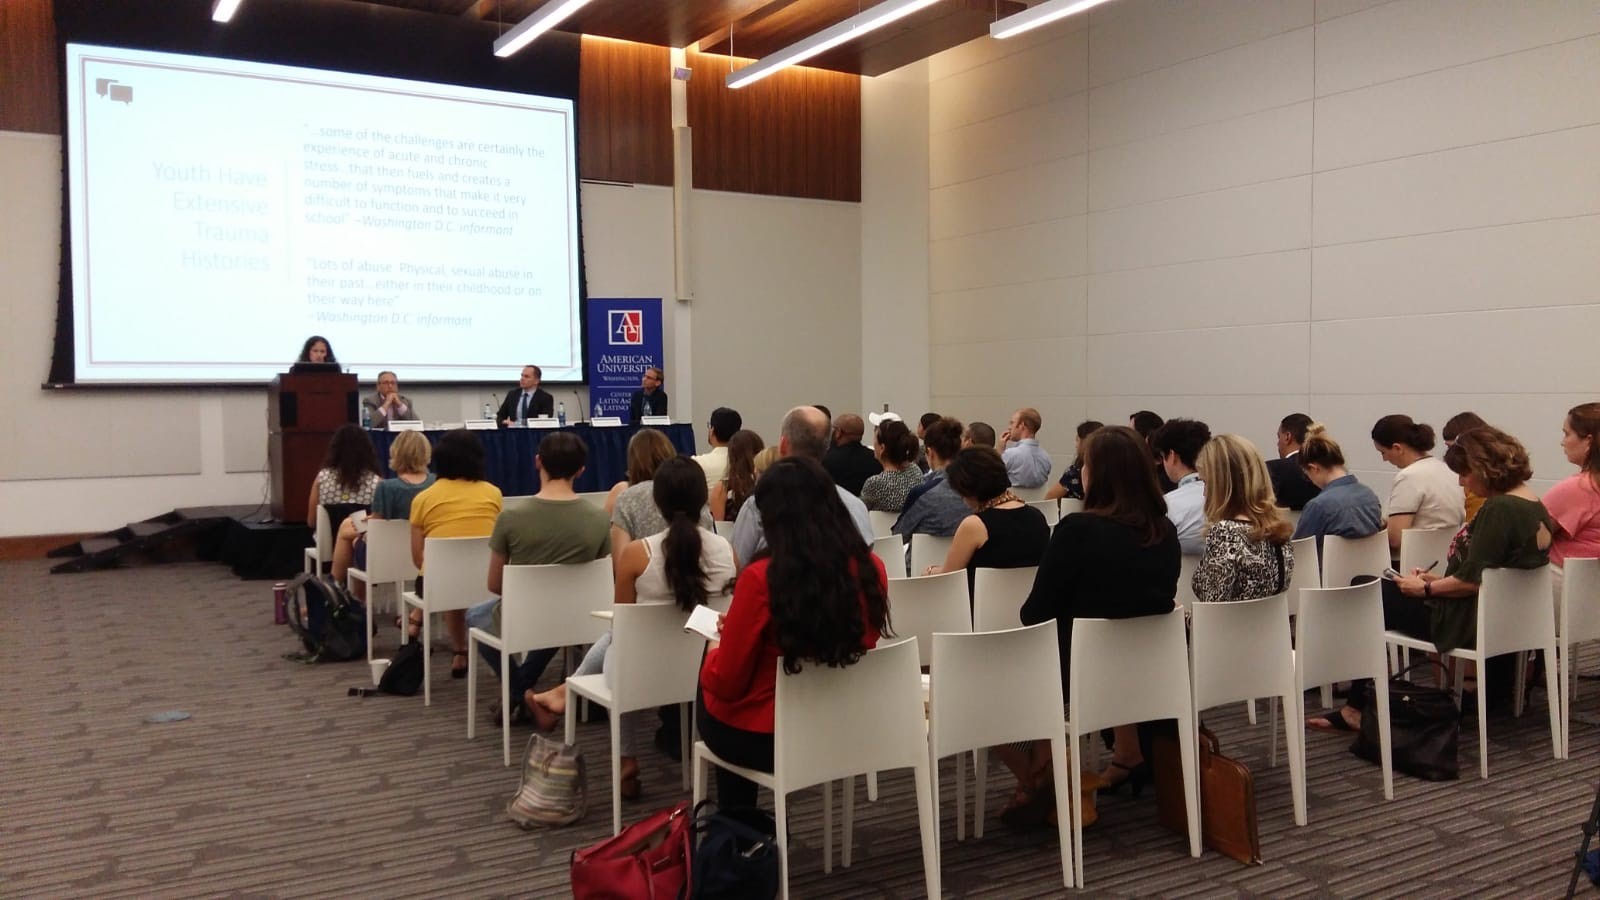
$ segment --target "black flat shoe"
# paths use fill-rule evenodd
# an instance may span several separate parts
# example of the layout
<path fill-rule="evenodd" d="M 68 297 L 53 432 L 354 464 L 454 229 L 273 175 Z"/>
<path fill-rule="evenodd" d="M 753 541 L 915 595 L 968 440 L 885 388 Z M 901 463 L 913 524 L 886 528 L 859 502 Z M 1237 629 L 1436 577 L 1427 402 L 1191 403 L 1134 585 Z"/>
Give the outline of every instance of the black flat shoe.
<path fill-rule="evenodd" d="M 454 655 L 450 672 L 452 679 L 464 679 L 468 673 L 468 664 L 466 652 L 456 652 Z M 455 659 L 459 659 L 461 663 L 459 667 L 455 665 Z"/>

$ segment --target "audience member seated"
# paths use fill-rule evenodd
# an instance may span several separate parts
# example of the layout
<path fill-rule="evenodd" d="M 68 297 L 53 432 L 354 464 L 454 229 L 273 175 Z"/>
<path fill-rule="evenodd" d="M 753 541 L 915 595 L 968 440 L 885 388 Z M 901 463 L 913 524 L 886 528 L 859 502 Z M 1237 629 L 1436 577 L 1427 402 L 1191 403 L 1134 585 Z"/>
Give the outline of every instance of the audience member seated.
<path fill-rule="evenodd" d="M 1013 487 L 1024 488 L 1036 488 L 1046 484 L 1053 465 L 1050 455 L 1038 444 L 1037 434 L 1043 422 L 1037 410 L 1032 408 L 1020 408 L 1013 413 L 1006 430 L 998 436 L 997 445 L 1005 448 L 1002 455 Z"/>
<path fill-rule="evenodd" d="M 1591 402 L 1572 407 L 1563 423 L 1562 449 L 1568 462 L 1579 467 L 1579 471 L 1559 482 L 1547 491 L 1542 500 L 1554 524 L 1554 535 L 1549 554 L 1558 597 L 1560 592 L 1564 562 L 1570 558 L 1600 558 L 1600 436 L 1600 403 Z"/>
<path fill-rule="evenodd" d="M 754 466 L 757 479 L 775 462 L 780 458 L 778 445 L 765 446 L 761 451 L 756 454 Z M 737 515 L 737 508 L 730 513 L 730 522 Z M 742 509 L 745 504 L 740 504 L 738 509 Z"/>
<path fill-rule="evenodd" d="M 1281 419 L 1276 437 L 1278 458 L 1266 461 L 1277 505 L 1293 510 L 1303 510 L 1308 502 L 1317 495 L 1318 489 L 1308 478 L 1297 458 L 1305 441 L 1307 428 L 1312 422 L 1310 417 L 1302 413 L 1295 413 Z"/>
<path fill-rule="evenodd" d="M 916 431 L 917 438 L 925 448 L 926 433 L 927 429 L 944 417 L 934 412 L 926 412 L 920 417 Z M 926 456 L 925 452 L 921 452 L 917 461 L 918 468 L 925 473 L 931 471 L 932 467 Z"/>
<path fill-rule="evenodd" d="M 815 452 L 787 453 L 758 480 L 751 508 L 740 514 L 739 523 L 760 522 L 767 538 L 760 554 L 738 578 L 730 610 L 722 622 L 720 641 L 712 642 L 702 665 L 697 713 L 700 735 L 710 750 L 734 765 L 767 772 L 773 771 L 776 673 L 780 657 L 787 673 L 793 674 L 806 665 L 846 666 L 855 663 L 889 631 L 887 580 L 883 564 L 870 552 L 842 498 L 856 498 L 834 485 L 817 461 L 827 432 L 820 413 L 812 407 L 801 407 L 786 416 L 785 425 L 816 427 Z M 716 770 L 717 802 L 725 810 L 747 809 L 756 806 L 757 785 L 722 768 Z"/>
<path fill-rule="evenodd" d="M 502 593 L 505 565 L 583 564 L 611 554 L 610 531 L 605 513 L 577 495 L 572 482 L 583 473 L 588 451 L 582 439 L 570 431 L 557 431 L 540 441 L 534 463 L 540 479 L 540 490 L 531 499 L 499 514 L 492 527 L 487 587 L 496 596 L 467 610 L 466 617 L 471 626 L 500 635 L 501 613 L 498 595 Z M 513 701 L 512 721 L 540 721 L 531 705 L 534 685 L 560 647 L 531 651 L 505 676 L 500 671 L 500 652 L 482 644 L 479 652 L 497 676 L 508 677 L 508 695 Z M 496 724 L 501 720 L 497 710 L 492 716 Z"/>
<path fill-rule="evenodd" d="M 1307 427 L 1302 445 L 1294 459 L 1320 492 L 1307 503 L 1296 526 L 1293 539 L 1315 537 L 1320 557 L 1324 536 L 1331 535 L 1352 539 L 1365 538 L 1384 529 L 1380 503 L 1375 493 L 1347 472 L 1341 447 L 1327 434 L 1324 426 L 1314 423 Z"/>
<path fill-rule="evenodd" d="M 1465 411 L 1450 418 L 1441 429 L 1441 435 L 1447 449 L 1452 446 L 1461 433 L 1473 428 L 1486 426 L 1488 423 L 1475 413 L 1470 411 Z M 1464 491 L 1464 521 L 1470 523 L 1485 499 L 1468 491 Z"/>
<path fill-rule="evenodd" d="M 711 489 L 709 504 L 713 518 L 717 521 L 733 521 L 744 502 L 752 494 L 757 475 L 756 459 L 765 449 L 763 440 L 758 433 L 742 429 L 734 434 L 728 444 L 728 458 L 725 477 Z"/>
<path fill-rule="evenodd" d="M 663 516 L 654 498 L 652 479 L 663 464 L 679 457 L 675 452 L 663 453 L 648 450 L 648 455 L 660 459 L 646 480 L 631 485 L 618 496 L 611 518 L 611 537 L 613 552 L 619 559 L 630 543 L 665 531 L 669 523 Z M 715 528 L 709 507 L 703 503 L 697 519 L 699 525 L 709 531 Z M 670 443 L 661 432 L 646 428 L 655 433 L 667 449 L 671 449 Z"/>
<path fill-rule="evenodd" d="M 1160 469 L 1176 486 L 1166 494 L 1167 514 L 1176 527 L 1183 554 L 1197 555 L 1203 552 L 1206 496 L 1206 486 L 1195 470 L 1199 453 L 1211 438 L 1210 430 L 1204 422 L 1179 418 L 1168 421 L 1149 436 L 1149 443 L 1157 455 Z"/>
<path fill-rule="evenodd" d="M 1476 518 L 1452 540 L 1443 575 L 1417 567 L 1397 580 L 1382 581 L 1385 627 L 1435 644 L 1441 653 L 1475 646 L 1478 592 L 1485 568 L 1533 569 L 1547 565 L 1556 525 L 1543 504 L 1526 483 L 1532 474 L 1527 452 L 1516 438 L 1494 427 L 1486 426 L 1462 432 L 1442 462 L 1460 477 L 1461 486 L 1486 498 Z M 1361 707 L 1368 684 L 1354 683 L 1346 707 L 1307 720 L 1307 725 L 1320 730 L 1348 731 L 1360 729 Z M 1487 704 L 1479 703 L 1479 715 Z"/>
<path fill-rule="evenodd" d="M 865 426 L 861 417 L 853 414 L 843 414 L 833 420 L 832 444 L 822 459 L 823 467 L 839 486 L 853 494 L 860 495 L 865 482 L 883 470 L 872 449 L 862 443 Z"/>
<path fill-rule="evenodd" d="M 1164 421 L 1160 415 L 1148 410 L 1141 410 L 1129 416 L 1129 425 L 1148 442 L 1155 431 L 1163 425 Z M 1151 454 L 1154 469 L 1158 483 L 1164 494 L 1172 491 L 1177 486 L 1167 475 L 1160 462 L 1160 455 L 1152 449 Z"/>
<path fill-rule="evenodd" d="M 829 419 L 816 407 L 804 406 L 791 409 L 782 420 L 776 456 L 780 458 L 801 457 L 817 462 L 817 471 L 821 471 L 820 461 L 825 452 L 829 433 Z M 757 502 L 764 473 L 756 481 L 756 494 L 745 501 L 739 509 L 732 542 L 739 565 L 748 565 L 767 544 L 761 506 Z M 859 498 L 835 484 L 828 478 L 861 539 L 870 547 L 874 534 L 868 510 Z"/>
<path fill-rule="evenodd" d="M 416 420 L 421 418 L 410 399 L 399 393 L 397 375 L 392 371 L 387 370 L 379 373 L 374 394 L 363 399 L 362 404 L 368 410 L 370 427 L 374 429 L 385 429 L 390 421 L 407 420 Z"/>
<path fill-rule="evenodd" d="M 603 506 L 608 515 L 614 514 L 620 497 L 631 487 L 648 482 L 662 462 L 678 455 L 677 450 L 663 432 L 652 428 L 638 430 L 630 439 L 627 446 L 625 480 L 617 482 L 610 490 Z"/>
<path fill-rule="evenodd" d="M 1077 425 L 1075 438 L 1074 459 L 1056 484 L 1052 485 L 1046 495 L 1046 499 L 1052 500 L 1069 499 L 1082 500 L 1084 495 L 1081 477 L 1084 441 L 1089 435 L 1103 427 L 1103 423 L 1093 420 L 1086 420 Z"/>
<path fill-rule="evenodd" d="M 1077 618 L 1128 618 L 1172 612 L 1180 568 L 1180 547 L 1157 482 L 1146 441 L 1129 427 L 1105 427 L 1094 432 L 1084 441 L 1082 475 L 1085 490 L 1084 511 L 1064 517 L 1054 529 L 1030 594 L 1021 610 L 1021 624 L 1031 625 L 1054 619 L 1057 623 L 1063 695 L 1070 698 L 1070 671 L 1073 621 Z M 1004 748 L 997 752 L 1018 778 L 1017 793 L 1005 816 L 1008 823 L 1026 825 L 1043 821 L 1054 804 L 1048 743 L 1040 741 L 1027 750 Z M 1116 727 L 1112 760 L 1102 777 L 1111 788 L 1130 781 L 1136 791 L 1150 778 L 1134 725 Z"/>
<path fill-rule="evenodd" d="M 1266 466 L 1254 445 L 1236 434 L 1218 435 L 1205 444 L 1196 461 L 1204 485 L 1205 546 L 1191 583 L 1196 597 L 1201 602 L 1245 601 L 1272 596 L 1286 590 L 1296 562 L 1289 541 L 1293 528 L 1277 507 Z"/>
<path fill-rule="evenodd" d="M 958 527 L 943 564 L 928 566 L 923 575 L 967 569 L 970 596 L 977 568 L 1021 568 L 1039 565 L 1050 539 L 1050 528 L 1042 512 L 1029 506 L 1010 491 L 1005 464 L 997 452 L 990 448 L 969 448 L 960 451 L 945 468 L 945 476 L 950 486 L 973 511 Z"/>
<path fill-rule="evenodd" d="M 617 557 L 614 603 L 675 604 L 686 613 L 715 596 L 722 596 L 731 591 L 736 568 L 730 543 L 696 523 L 708 497 L 701 469 L 688 457 L 677 457 L 664 462 L 649 484 L 659 515 L 670 524 L 665 530 L 629 544 Z M 647 714 L 637 711 L 623 715 L 620 722 L 621 790 L 624 798 L 633 799 L 639 795 L 637 735 Z M 529 692 L 528 705 L 542 730 L 552 730 L 563 718 L 568 698 L 564 684 L 542 693 Z M 572 675 L 579 676 L 604 672 L 609 680 L 613 671 L 608 653 L 612 635 L 609 631 L 592 646 Z"/>
<path fill-rule="evenodd" d="M 1398 557 L 1402 532 L 1408 528 L 1430 529 L 1439 528 L 1458 529 L 1464 522 L 1464 493 L 1459 480 L 1446 464 L 1428 453 L 1434 446 L 1434 432 L 1430 425 L 1415 423 L 1408 415 L 1396 414 L 1380 418 L 1372 428 L 1371 437 L 1382 459 L 1400 470 L 1392 483 L 1387 508 L 1387 533 L 1392 556 Z"/>
<path fill-rule="evenodd" d="M 432 454 L 432 447 L 421 432 L 410 431 L 397 434 L 390 448 L 390 468 L 396 473 L 396 477 L 380 481 L 373 492 L 369 519 L 409 520 L 412 501 L 416 495 L 433 484 L 436 477 L 427 470 Z M 357 567 L 364 568 L 366 559 L 366 539 L 364 531 L 359 533 L 353 520 L 347 518 L 339 527 L 334 551 L 333 574 L 336 580 L 343 582 L 354 558 Z M 356 582 L 351 588 L 360 599 L 365 600 L 365 582 Z"/>
<path fill-rule="evenodd" d="M 948 483 L 944 470 L 949 461 L 959 452 L 960 437 L 963 431 L 962 423 L 947 416 L 928 426 L 925 432 L 925 449 L 931 469 L 923 482 L 907 496 L 904 508 L 892 528 L 893 533 L 905 536 L 921 533 L 946 537 L 953 536 L 960 524 L 972 511 Z"/>
<path fill-rule="evenodd" d="M 967 425 L 962 441 L 962 448 L 973 447 L 985 447 L 993 449 L 996 445 L 996 434 L 992 426 L 983 422 L 972 422 Z"/>
<path fill-rule="evenodd" d="M 728 450 L 727 445 L 733 435 L 742 428 L 742 418 L 737 411 L 724 407 L 718 407 L 711 412 L 707 428 L 707 441 L 711 448 L 704 454 L 700 454 L 693 457 L 705 473 L 708 491 L 714 485 L 722 481 L 726 474 Z"/>
<path fill-rule="evenodd" d="M 307 510 L 307 524 L 314 529 L 317 524 L 318 506 L 341 507 L 337 516 L 329 515 L 335 534 L 352 508 L 370 506 L 380 478 L 375 449 L 366 432 L 357 425 L 347 424 L 340 427 L 331 438 L 322 463 L 310 487 Z"/>
<path fill-rule="evenodd" d="M 917 440 L 902 421 L 887 421 L 877 427 L 875 438 L 874 452 L 882 471 L 865 480 L 860 493 L 861 499 L 869 510 L 898 512 L 903 508 L 907 495 L 923 482 L 923 474 L 915 465 L 919 446 Z"/>
<path fill-rule="evenodd" d="M 500 489 L 485 479 L 483 445 L 476 434 L 463 428 L 445 433 L 433 453 L 437 479 L 434 484 L 416 495 L 411 504 L 411 545 L 413 562 L 420 569 L 415 592 L 424 597 L 425 539 L 431 537 L 484 537 L 493 533 L 504 501 Z M 455 610 L 443 614 L 453 655 L 451 674 L 455 679 L 466 676 L 466 626 L 463 611 Z M 413 608 L 409 626 L 412 637 L 420 633 L 422 611 Z"/>

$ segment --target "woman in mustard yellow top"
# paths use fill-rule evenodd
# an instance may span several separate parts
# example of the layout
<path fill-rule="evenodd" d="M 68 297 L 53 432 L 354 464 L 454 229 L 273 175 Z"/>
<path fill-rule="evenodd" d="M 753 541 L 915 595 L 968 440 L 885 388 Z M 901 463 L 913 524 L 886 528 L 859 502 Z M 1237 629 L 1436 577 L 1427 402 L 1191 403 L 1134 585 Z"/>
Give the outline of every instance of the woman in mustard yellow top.
<path fill-rule="evenodd" d="M 437 478 L 436 483 L 413 498 L 410 517 L 412 557 L 420 573 L 423 569 L 425 539 L 429 537 L 488 537 L 502 508 L 503 498 L 499 488 L 484 479 L 484 449 L 478 437 L 466 429 L 457 429 L 443 435 L 433 455 Z M 467 670 L 465 617 L 462 610 L 443 613 L 454 657 L 451 670 L 452 678 L 464 678 Z M 411 634 L 416 635 L 421 629 L 420 611 L 414 611 L 410 621 Z M 423 579 L 420 575 L 416 584 L 419 595 L 423 592 Z"/>

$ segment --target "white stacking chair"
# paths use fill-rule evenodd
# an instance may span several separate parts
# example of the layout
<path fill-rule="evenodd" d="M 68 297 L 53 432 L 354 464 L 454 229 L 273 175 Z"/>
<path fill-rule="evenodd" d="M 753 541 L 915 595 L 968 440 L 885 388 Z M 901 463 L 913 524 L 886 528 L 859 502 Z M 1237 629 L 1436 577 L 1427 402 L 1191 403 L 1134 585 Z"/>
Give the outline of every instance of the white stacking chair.
<path fill-rule="evenodd" d="M 502 506 L 502 510 L 507 510 L 519 507 L 527 503 L 532 500 L 534 495 L 515 495 L 503 497 Z"/>
<path fill-rule="evenodd" d="M 974 833 L 980 839 L 983 834 L 988 748 L 1032 739 L 1050 742 L 1054 784 L 1064 787 L 1068 782 L 1063 696 L 1060 687 L 1059 647 L 1055 619 L 1034 626 L 976 634 L 934 634 L 933 639 L 928 725 L 936 828 L 939 821 L 938 760 L 955 754 L 957 840 L 964 840 L 965 753 L 972 751 L 976 778 Z M 1055 793 L 1064 887 L 1074 887 L 1070 798 L 1064 789 Z"/>
<path fill-rule="evenodd" d="M 1008 569 L 981 567 L 975 570 L 973 590 L 973 632 L 1000 631 L 1016 628 L 1020 623 L 1020 612 L 1031 591 L 1038 570 L 1036 566 Z"/>
<path fill-rule="evenodd" d="M 321 575 L 325 564 L 331 564 L 333 553 L 333 547 L 336 535 L 331 524 L 331 520 L 325 505 L 319 504 L 317 508 L 316 525 L 314 536 L 314 546 L 304 549 L 304 572 L 316 575 Z"/>
<path fill-rule="evenodd" d="M 912 534 L 910 544 L 910 575 L 919 576 L 930 566 L 943 564 L 954 537 L 944 537 L 927 534 Z"/>
<path fill-rule="evenodd" d="M 395 608 L 398 612 L 404 605 L 400 599 L 406 581 L 414 579 L 418 572 L 411 555 L 410 536 L 410 522 L 402 519 L 392 520 L 368 519 L 367 536 L 366 568 L 349 568 L 347 575 L 348 580 L 362 582 L 367 585 L 365 608 L 368 639 L 367 656 L 369 663 L 372 659 L 373 612 L 377 604 L 377 588 L 386 585 L 394 585 Z"/>
<path fill-rule="evenodd" d="M 869 517 L 875 538 L 882 538 L 893 534 L 892 527 L 899 516 L 899 512 L 879 510 L 869 510 Z"/>
<path fill-rule="evenodd" d="M 1321 588 L 1320 560 L 1315 536 L 1292 540 L 1291 545 L 1295 565 L 1287 587 L 1287 601 L 1290 619 L 1297 618 L 1299 600 L 1302 590 Z M 1322 706 L 1327 707 L 1333 704 L 1332 683 L 1321 686 Z"/>
<path fill-rule="evenodd" d="M 501 660 L 500 690 L 504 765 L 511 766 L 510 717 L 513 700 L 509 695 L 511 655 L 547 648 L 593 643 L 605 633 L 606 623 L 592 613 L 611 608 L 614 592 L 610 557 L 584 563 L 540 565 L 506 565 L 503 570 L 500 632 L 498 636 L 476 627 L 468 631 L 467 739 L 474 739 L 476 727 L 477 671 L 479 660 L 476 644 L 483 644 L 499 651 Z M 430 576 L 427 591 L 433 590 Z"/>
<path fill-rule="evenodd" d="M 884 563 L 889 578 L 901 578 L 907 576 L 907 549 L 902 536 L 892 534 L 874 539 L 871 549 Z"/>
<path fill-rule="evenodd" d="M 1580 643 L 1600 640 L 1600 558 L 1569 558 L 1564 561 L 1558 625 L 1558 649 L 1560 664 L 1556 667 L 1557 691 L 1561 697 L 1563 720 L 1562 734 L 1563 758 L 1570 758 L 1570 740 L 1571 702 L 1576 697 L 1573 647 Z"/>
<path fill-rule="evenodd" d="M 1367 537 L 1354 539 L 1331 535 L 1325 536 L 1321 556 L 1322 573 L 1321 584 L 1325 587 L 1347 587 L 1353 579 L 1359 576 L 1380 577 L 1386 568 L 1390 568 L 1391 558 L 1386 532 L 1381 531 Z"/>
<path fill-rule="evenodd" d="M 1197 604 L 1190 612 L 1191 640 L 1191 677 L 1195 714 L 1222 704 L 1262 697 L 1273 698 L 1282 715 L 1287 736 L 1295 823 L 1302 826 L 1306 823 L 1306 789 L 1303 765 L 1304 724 L 1301 715 L 1301 692 L 1296 686 L 1294 653 L 1284 593 L 1254 600 Z M 1277 764 L 1277 708 L 1270 710 L 1269 767 Z"/>
<path fill-rule="evenodd" d="M 599 507 L 603 507 L 609 495 L 609 490 L 603 491 L 580 492 L 578 496 L 590 502 Z"/>
<path fill-rule="evenodd" d="M 1013 486 L 1009 489 L 1013 495 L 1026 502 L 1030 503 L 1044 500 L 1050 486 L 1053 482 L 1047 479 L 1045 483 L 1036 487 L 1026 488 Z"/>
<path fill-rule="evenodd" d="M 1059 521 L 1061 514 L 1058 501 L 1052 500 L 1038 500 L 1027 502 L 1028 506 L 1038 509 L 1044 514 L 1047 525 L 1053 528 Z"/>
<path fill-rule="evenodd" d="M 1069 515 L 1079 513 L 1083 511 L 1083 499 L 1062 498 L 1058 503 L 1061 519 Z"/>
<path fill-rule="evenodd" d="M 1083 618 L 1074 620 L 1070 658 L 1069 739 L 1073 834 L 1078 886 L 1085 886 L 1081 816 L 1081 739 L 1108 727 L 1147 721 L 1176 719 L 1185 793 L 1190 855 L 1199 859 L 1201 850 L 1197 738 L 1198 723 L 1194 712 L 1183 609 L 1176 609 L 1169 614 L 1112 620 Z"/>
<path fill-rule="evenodd" d="M 684 629 L 686 614 L 674 604 L 620 604 L 613 606 L 612 643 L 607 653 L 610 673 L 569 677 L 565 724 L 565 740 L 568 745 L 576 743 L 578 697 L 607 707 L 611 734 L 611 767 L 613 835 L 621 831 L 621 717 L 626 713 L 672 704 L 679 704 L 684 760 L 689 760 L 691 727 L 689 709 L 694 699 L 706 639 Z M 683 768 L 685 787 L 688 787 L 690 766 L 686 762 Z"/>
<path fill-rule="evenodd" d="M 713 522 L 714 530 L 716 534 L 731 541 L 736 527 L 736 521 L 726 521 L 718 520 Z"/>
<path fill-rule="evenodd" d="M 1481 778 L 1488 778 L 1486 699 L 1488 695 L 1486 660 L 1490 657 L 1515 652 L 1519 660 L 1516 678 L 1516 712 L 1520 715 L 1525 667 L 1520 663 L 1522 651 L 1543 650 L 1549 667 L 1554 667 L 1557 646 L 1554 617 L 1551 613 L 1552 591 L 1548 566 L 1535 569 L 1484 569 L 1478 596 L 1475 648 L 1457 648 L 1447 655 L 1453 660 L 1470 660 L 1477 664 L 1478 720 Z M 1547 692 L 1554 759 L 1563 757 L 1560 689 Z M 1432 653 L 1439 652 L 1436 645 L 1390 630 L 1384 637 L 1389 644 Z"/>
<path fill-rule="evenodd" d="M 1193 578 L 1200 560 L 1200 555 L 1183 554 L 1180 558 L 1180 571 L 1174 601 L 1177 606 L 1182 609 L 1191 608 L 1199 602 L 1193 590 Z"/>
<path fill-rule="evenodd" d="M 717 757 L 702 740 L 694 744 L 693 800 L 698 804 L 706 795 L 707 764 L 714 764 L 770 789 L 774 793 L 776 835 L 780 859 L 780 898 L 789 898 L 788 823 L 788 794 L 814 784 L 824 784 L 824 867 L 831 872 L 831 781 L 844 779 L 844 857 L 848 866 L 852 841 L 854 776 L 866 772 L 912 768 L 915 781 L 927 897 L 941 897 L 936 824 L 918 649 L 913 639 L 871 650 L 855 664 L 840 668 L 805 663 L 795 675 L 785 675 L 779 660 L 775 699 L 774 772 L 766 773 L 732 765 Z"/>
<path fill-rule="evenodd" d="M 1394 800 L 1388 673 L 1385 656 L 1381 584 L 1376 581 L 1354 586 L 1304 589 L 1300 598 L 1300 610 L 1296 623 L 1295 669 L 1303 703 L 1303 691 L 1317 685 L 1361 678 L 1372 679 L 1375 691 L 1385 800 Z M 1305 709 L 1300 709 L 1298 722 L 1290 728 L 1304 729 Z M 1304 785 L 1304 745 L 1302 741 L 1302 781 Z"/>
<path fill-rule="evenodd" d="M 972 612 L 966 584 L 966 574 L 964 570 L 929 576 L 888 579 L 888 592 L 890 622 L 894 635 L 893 640 L 916 637 L 922 650 L 920 665 L 928 665 L 933 633 L 970 633 L 972 629 Z"/>
<path fill-rule="evenodd" d="M 1281 506 L 1276 508 L 1280 515 L 1292 525 L 1297 527 L 1302 515 L 1302 511 L 1289 509 Z"/>
<path fill-rule="evenodd" d="M 1450 546 L 1457 531 L 1449 528 L 1426 529 L 1407 528 L 1403 530 L 1397 571 L 1406 576 L 1414 569 L 1428 570 L 1430 566 L 1438 566 L 1431 570 L 1437 574 L 1442 574 Z"/>
<path fill-rule="evenodd" d="M 424 544 L 425 597 L 418 597 L 414 590 L 402 593 L 403 607 L 416 607 L 423 612 L 421 630 L 425 705 L 431 705 L 431 631 L 433 614 L 448 611 L 465 610 L 488 597 L 486 584 L 489 558 L 488 536 L 451 538 L 428 537 Z M 408 641 L 409 627 L 402 627 L 402 644 Z"/>

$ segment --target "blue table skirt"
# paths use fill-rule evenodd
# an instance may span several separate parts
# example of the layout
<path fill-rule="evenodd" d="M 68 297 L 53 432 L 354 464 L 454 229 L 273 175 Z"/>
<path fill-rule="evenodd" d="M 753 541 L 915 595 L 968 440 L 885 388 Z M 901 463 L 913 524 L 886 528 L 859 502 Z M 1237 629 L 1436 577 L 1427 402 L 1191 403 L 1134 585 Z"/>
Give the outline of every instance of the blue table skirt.
<path fill-rule="evenodd" d="M 578 492 L 606 491 L 626 477 L 626 453 L 628 441 L 642 427 L 653 427 L 665 433 L 680 453 L 693 454 L 697 452 L 693 427 L 686 424 L 663 426 L 631 426 L 595 428 L 587 424 L 574 424 L 560 430 L 576 433 L 589 447 L 588 463 L 574 486 Z M 534 459 L 540 440 L 558 429 L 518 429 L 473 431 L 485 446 L 487 478 L 509 496 L 532 495 L 540 489 Z M 370 431 L 384 477 L 394 476 L 388 465 L 389 449 L 397 433 Z M 436 444 L 444 431 L 426 431 L 430 443 Z"/>

